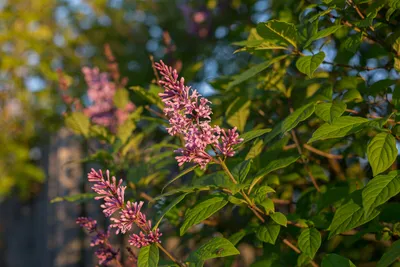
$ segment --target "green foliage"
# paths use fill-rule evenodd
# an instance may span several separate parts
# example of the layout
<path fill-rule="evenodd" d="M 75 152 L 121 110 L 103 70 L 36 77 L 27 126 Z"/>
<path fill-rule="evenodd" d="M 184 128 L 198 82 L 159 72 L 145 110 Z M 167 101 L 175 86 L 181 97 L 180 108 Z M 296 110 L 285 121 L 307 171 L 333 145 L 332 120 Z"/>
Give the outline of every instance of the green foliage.
<path fill-rule="evenodd" d="M 180 234 L 181 236 L 192 226 L 199 223 L 204 220 L 208 218 L 226 205 L 229 202 L 222 196 L 215 196 L 217 197 L 212 197 L 202 201 L 198 203 L 193 207 L 186 212 L 185 216 L 184 221 L 180 229 Z"/>
<path fill-rule="evenodd" d="M 347 106 L 345 103 L 341 102 L 335 102 L 331 103 L 322 103 L 317 105 L 316 108 L 315 112 L 317 116 L 326 122 L 331 123 L 336 119 L 338 118 L 344 113 Z"/>
<path fill-rule="evenodd" d="M 377 265 L 377 267 L 385 267 L 389 266 L 394 262 L 397 260 L 400 255 L 400 240 L 394 242 L 387 252 L 383 254 L 382 258 L 379 261 Z"/>
<path fill-rule="evenodd" d="M 344 137 L 351 134 L 356 133 L 361 130 L 366 126 L 369 120 L 365 118 L 357 117 L 344 116 L 340 117 L 331 124 L 327 123 L 324 124 L 320 127 L 313 133 L 312 138 L 308 141 L 309 143 L 314 142 L 318 140 L 324 140 L 333 138 L 337 138 Z"/>
<path fill-rule="evenodd" d="M 398 151 L 396 147 L 396 141 L 394 137 L 390 134 L 386 133 L 380 133 L 375 136 L 371 141 L 368 146 L 367 153 L 368 159 L 371 165 L 373 171 L 373 175 L 375 176 L 384 171 L 388 169 L 393 163 L 397 157 Z"/>
<path fill-rule="evenodd" d="M 366 223 L 372 220 L 379 215 L 379 211 L 375 210 L 372 210 L 367 214 L 361 203 L 361 194 L 360 189 L 351 194 L 350 198 L 336 210 L 335 214 L 330 225 L 328 229 L 330 231 L 329 236 L 330 239 L 335 235 L 342 233 L 357 227 Z"/>
<path fill-rule="evenodd" d="M 336 254 L 328 254 L 323 258 L 321 267 L 337 267 L 341 266 L 346 267 L 355 267 L 355 265 L 348 259 Z"/>
<path fill-rule="evenodd" d="M 275 212 L 270 215 L 270 216 L 273 221 L 282 226 L 287 226 L 287 219 L 285 215 L 279 212 Z"/>
<path fill-rule="evenodd" d="M 141 248 L 138 257 L 137 262 L 137 266 L 140 267 L 156 267 L 158 266 L 159 258 L 159 251 L 158 247 L 154 244 L 147 246 Z"/>
<path fill-rule="evenodd" d="M 243 132 L 246 125 L 246 122 L 248 117 L 250 113 L 250 110 L 249 110 L 251 102 L 250 101 L 239 98 L 237 98 L 228 108 L 226 112 L 227 123 L 233 127 L 237 127 L 237 129 L 241 132 Z"/>
<path fill-rule="evenodd" d="M 65 123 L 67 127 L 68 127 L 76 133 L 78 134 L 82 134 L 85 138 L 89 136 L 90 122 L 87 116 L 80 112 L 74 112 L 72 113 L 67 115 L 65 119 Z"/>
<path fill-rule="evenodd" d="M 139 23 L 134 27 L 150 28 L 150 34 L 138 40 L 154 50 L 150 62 L 147 54 L 135 56 L 125 50 L 141 53 L 137 46 L 127 49 L 114 39 L 122 66 L 140 64 L 139 75 L 129 75 L 130 81 L 126 88 L 119 88 L 113 100 L 116 107 L 122 108 L 132 101 L 138 110 L 114 130 L 95 124 L 79 109 L 67 107 L 64 123 L 77 134 L 88 140 L 95 139 L 101 148 L 87 156 L 84 162 L 94 161 L 127 178 L 126 189 L 131 200 L 149 199 L 155 214 L 148 212 L 155 229 L 160 228 L 164 238 L 176 235 L 179 227 L 179 246 L 184 248 L 188 259 L 174 262 L 180 266 L 182 261 L 189 266 L 233 266 L 245 263 L 251 266 L 318 266 L 325 267 L 370 265 L 389 266 L 399 257 L 398 244 L 399 229 L 398 198 L 400 183 L 397 166 L 400 108 L 400 86 L 398 80 L 400 65 L 399 1 L 281 1 L 271 0 L 264 8 L 263 1 L 212 1 L 182 4 L 189 15 L 177 16 L 177 1 L 140 2 L 136 8 L 143 9 L 146 18 L 155 18 L 155 24 Z M 223 128 L 237 128 L 243 141 L 233 146 L 234 156 L 220 154 L 218 143 L 209 144 L 203 152 L 191 151 L 184 136 L 170 136 L 165 129 L 170 123 L 163 110 L 164 105 L 159 96 L 163 89 L 150 66 L 151 61 L 161 59 L 177 68 L 186 81 L 212 102 L 211 126 Z M 158 262 L 158 246 L 141 247 L 138 266 L 155 266 Z M 182 155 L 181 148 L 189 148 L 185 155 L 192 157 L 203 157 L 211 162 L 201 168 L 193 162 L 178 165 L 174 157 Z M 241 242 L 257 250 L 256 259 L 251 263 L 246 261 L 235 246 L 241 248 Z M 81 201 L 85 196 L 68 196 L 53 200 Z M 157 37 L 158 28 L 170 31 L 170 45 L 166 33 Z M 118 18 L 130 18 L 129 13 L 121 9 Z M 120 21 L 122 32 L 133 32 L 125 27 L 126 21 Z M 268 14 L 268 21 L 259 21 L 260 14 Z M 197 117 L 181 112 L 186 118 Z M 204 142 L 197 137 L 195 142 Z"/>
<path fill-rule="evenodd" d="M 313 259 L 314 257 L 321 245 L 321 235 L 317 229 L 313 228 L 309 228 L 302 231 L 298 239 L 299 247 L 300 250 L 306 255 L 310 258 Z"/>
<path fill-rule="evenodd" d="M 366 216 L 369 216 L 369 213 L 377 207 L 387 202 L 391 198 L 400 193 L 400 175 L 397 171 L 393 171 L 386 175 L 379 175 L 374 178 L 370 181 L 362 191 L 363 205 L 365 212 Z"/>
<path fill-rule="evenodd" d="M 275 244 L 275 243 L 280 231 L 280 225 L 275 223 L 276 222 L 269 222 L 264 225 L 261 225 L 256 231 L 256 235 L 259 240 L 266 243 Z"/>
<path fill-rule="evenodd" d="M 310 56 L 303 56 L 299 58 L 296 62 L 296 66 L 299 71 L 305 74 L 310 78 L 312 78 L 315 71 L 324 60 L 325 57 L 325 53 L 321 51 L 317 54 Z"/>
<path fill-rule="evenodd" d="M 210 259 L 240 254 L 240 253 L 230 241 L 224 238 L 220 237 L 215 237 L 204 244 L 196 250 L 189 256 L 189 261 L 191 258 L 203 261 Z"/>
<path fill-rule="evenodd" d="M 272 20 L 266 23 L 261 23 L 257 25 L 257 33 L 266 40 L 270 40 L 271 42 L 276 43 L 282 42 L 292 46 L 296 48 L 297 46 L 297 29 L 293 24 L 275 20 Z"/>
<path fill-rule="evenodd" d="M 315 103 L 311 103 L 297 109 L 297 110 L 292 113 L 283 121 L 281 130 L 283 134 L 284 133 L 285 133 L 292 130 L 294 128 L 301 122 L 307 119 L 314 113 L 315 109 Z"/>

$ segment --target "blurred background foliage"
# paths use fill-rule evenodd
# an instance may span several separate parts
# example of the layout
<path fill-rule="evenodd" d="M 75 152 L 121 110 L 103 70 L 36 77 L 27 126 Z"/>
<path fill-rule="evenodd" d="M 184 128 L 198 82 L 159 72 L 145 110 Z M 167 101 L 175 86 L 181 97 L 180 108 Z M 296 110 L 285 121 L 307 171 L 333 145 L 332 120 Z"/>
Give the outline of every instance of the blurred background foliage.
<path fill-rule="evenodd" d="M 252 60 L 258 60 L 251 55 L 244 53 L 233 54 L 235 48 L 231 43 L 247 39 L 248 31 L 259 22 L 272 18 L 295 23 L 309 15 L 300 12 L 305 6 L 310 6 L 309 12 L 313 13 L 312 8 L 313 1 L 295 0 L 280 1 L 260 0 L 204 0 L 200 1 L 172 0 L 127 1 L 122 0 L 0 0 L 0 90 L 1 102 L 0 162 L 0 198 L 5 197 L 14 187 L 25 198 L 38 190 L 38 186 L 30 186 L 44 180 L 44 173 L 36 168 L 42 156 L 41 145 L 49 142 L 49 133 L 58 129 L 61 115 L 65 108 L 61 103 L 57 88 L 57 69 L 61 69 L 70 76 L 72 95 L 85 98 L 86 89 L 81 72 L 82 66 L 97 66 L 104 71 L 107 65 L 103 50 L 104 44 L 109 44 L 115 55 L 123 75 L 129 78 L 128 86 L 137 85 L 145 86 L 154 79 L 149 54 L 174 66 L 205 95 L 215 92 L 214 88 L 222 88 L 226 82 L 223 78 L 237 73 Z M 369 44 L 356 55 L 345 49 L 337 49 L 344 45 L 339 42 L 328 42 L 323 49 L 329 61 L 335 58 L 336 62 L 368 64 L 374 67 L 386 52 L 377 44 Z M 373 81 L 396 76 L 396 72 L 379 69 L 367 74 L 366 78 Z M 338 39 L 345 38 L 348 30 L 344 28 L 335 33 Z M 228 99 L 227 104 L 216 111 L 216 118 L 223 113 L 232 98 Z M 280 70 L 269 74 L 281 77 L 284 73 Z M 271 87 L 271 82 L 262 83 L 264 88 Z M 350 69 L 349 74 L 353 75 L 358 71 Z M 331 66 L 323 65 L 326 70 L 331 70 Z M 222 78 L 214 83 L 210 83 L 217 78 Z M 135 102 L 140 102 L 140 98 L 135 97 Z"/>
<path fill-rule="evenodd" d="M 103 52 L 104 45 L 109 44 L 114 52 L 123 75 L 129 78 L 129 85 L 147 85 L 154 77 L 149 56 L 153 54 L 156 59 L 162 58 L 180 69 L 184 66 L 184 74 L 187 79 L 194 81 L 203 92 L 211 92 L 209 81 L 221 75 L 230 75 L 238 71 L 241 65 L 246 64 L 249 55 L 234 56 L 231 42 L 243 39 L 246 35 L 245 28 L 267 18 L 269 2 L 250 0 L 246 1 L 236 0 L 180 1 L 164 0 L 158 1 L 86 0 L 0 0 L 0 90 L 1 100 L 0 165 L 0 199 L 15 189 L 21 197 L 28 198 L 40 188 L 36 185 L 44 180 L 45 174 L 37 167 L 42 157 L 42 145 L 48 143 L 50 134 L 60 126 L 60 116 L 65 108 L 61 103 L 57 90 L 57 70 L 61 69 L 68 74 L 71 82 L 70 90 L 74 96 L 84 96 L 86 89 L 81 72 L 82 66 L 97 66 L 101 69 L 105 69 L 107 64 Z M 241 59 L 233 61 L 233 57 Z"/>

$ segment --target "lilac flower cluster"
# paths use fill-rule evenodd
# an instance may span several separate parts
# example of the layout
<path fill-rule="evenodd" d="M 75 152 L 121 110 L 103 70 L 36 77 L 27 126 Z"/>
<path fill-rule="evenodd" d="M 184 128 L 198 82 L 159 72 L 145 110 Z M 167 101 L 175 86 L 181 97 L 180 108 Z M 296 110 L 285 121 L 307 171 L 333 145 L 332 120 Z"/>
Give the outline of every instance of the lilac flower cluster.
<path fill-rule="evenodd" d="M 110 178 L 110 174 L 108 170 L 106 172 L 107 179 L 105 179 L 101 170 L 97 172 L 93 168 L 88 175 L 88 181 L 94 183 L 92 189 L 99 195 L 94 199 L 103 199 L 105 203 L 101 205 L 104 213 L 107 217 L 111 217 L 116 211 L 119 211 L 119 218 L 111 218 L 112 223 L 109 227 L 117 228 L 116 233 L 125 233 L 130 230 L 134 224 L 142 230 L 139 234 L 132 234 L 128 240 L 130 244 L 139 248 L 154 243 L 161 243 L 160 238 L 162 234 L 158 228 L 152 231 L 151 224 L 151 220 L 147 220 L 145 214 L 140 211 L 144 203 L 142 201 L 133 203 L 128 200 L 125 204 L 124 197 L 126 187 L 122 185 L 122 178 L 118 182 L 114 176 Z"/>
<path fill-rule="evenodd" d="M 100 72 L 98 68 L 83 67 L 82 70 L 86 82 L 88 86 L 88 96 L 92 103 L 91 105 L 87 107 L 84 111 L 87 116 L 89 116 L 94 123 L 107 127 L 114 132 L 117 126 L 125 122 L 129 115 L 135 108 L 134 104 L 130 102 L 123 109 L 119 109 L 114 105 L 113 98 L 117 90 L 123 90 L 121 89 L 117 89 L 116 84 L 110 81 L 108 73 Z"/>
<path fill-rule="evenodd" d="M 79 217 L 76 221 L 81 227 L 86 229 L 90 233 L 97 233 L 92 238 L 90 245 L 94 247 L 94 245 L 98 247 L 95 253 L 99 261 L 99 264 L 104 265 L 108 263 L 113 260 L 117 260 L 118 251 L 113 250 L 111 246 L 108 241 L 109 235 L 109 229 L 106 233 L 97 229 L 97 221 L 91 218 L 85 217 Z"/>
<path fill-rule="evenodd" d="M 179 78 L 178 74 L 176 70 L 160 61 L 160 63 L 155 63 L 155 66 L 159 71 L 163 78 L 158 83 L 164 88 L 164 92 L 159 94 L 165 105 L 164 112 L 168 119 L 171 126 L 167 130 L 170 135 L 182 135 L 185 142 L 185 147 L 176 151 L 182 155 L 176 157 L 180 166 L 186 162 L 194 162 L 204 168 L 213 158 L 210 154 L 206 152 L 208 146 L 210 146 L 217 152 L 228 157 L 232 157 L 235 153 L 233 146 L 243 141 L 239 136 L 236 127 L 227 131 L 217 126 L 212 127 L 210 124 L 212 111 L 209 105 L 211 102 L 207 99 L 201 96 L 197 91 L 186 85 L 183 77 Z"/>

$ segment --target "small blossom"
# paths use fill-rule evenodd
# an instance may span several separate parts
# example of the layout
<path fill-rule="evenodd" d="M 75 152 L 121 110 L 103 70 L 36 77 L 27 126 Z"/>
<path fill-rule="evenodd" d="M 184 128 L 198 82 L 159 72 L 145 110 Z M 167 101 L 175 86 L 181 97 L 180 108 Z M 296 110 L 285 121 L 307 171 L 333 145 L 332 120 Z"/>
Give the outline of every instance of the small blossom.
<path fill-rule="evenodd" d="M 97 222 L 91 218 L 85 217 L 79 217 L 76 221 L 77 224 L 86 229 L 91 233 L 95 232 L 97 234 L 92 237 L 90 245 L 94 247 L 95 245 L 97 248 L 95 254 L 99 260 L 99 264 L 103 265 L 107 265 L 107 263 L 113 260 L 117 260 L 118 251 L 114 251 L 110 245 L 108 241 L 109 235 L 109 230 L 105 232 L 97 230 Z"/>
<path fill-rule="evenodd" d="M 99 264 L 104 265 L 108 264 L 108 263 L 116 258 L 118 254 L 118 252 L 114 251 L 111 247 L 107 246 L 105 247 L 101 247 L 95 251 L 95 255 L 96 255 L 99 261 Z"/>
<path fill-rule="evenodd" d="M 91 218 L 85 217 L 79 217 L 76 219 L 76 223 L 80 225 L 80 226 L 84 228 L 91 233 L 92 232 L 96 231 L 97 225 L 97 221 Z"/>
<path fill-rule="evenodd" d="M 97 68 L 92 68 L 84 67 L 82 70 L 88 89 L 88 97 L 91 101 L 91 105 L 84 109 L 84 113 L 92 119 L 93 123 L 107 127 L 113 132 L 116 130 L 117 126 L 123 124 L 128 119 L 129 115 L 135 108 L 134 104 L 130 102 L 123 108 L 117 108 L 114 103 L 113 97 L 118 89 L 115 83 L 110 81 L 108 73 L 102 72 Z"/>
<path fill-rule="evenodd" d="M 236 131 L 237 127 L 233 127 L 235 128 L 228 130 L 227 134 L 225 130 L 222 130 L 222 134 L 221 138 L 222 142 L 217 145 L 218 149 L 220 150 L 222 154 L 226 156 L 231 157 L 233 156 L 235 152 L 233 148 L 233 146 L 242 142 L 244 140 L 241 138 L 239 138 L 239 134 Z"/>
<path fill-rule="evenodd" d="M 159 231 L 159 229 L 157 229 L 153 231 L 150 231 L 148 235 L 146 235 L 142 232 L 139 233 L 139 235 L 135 234 L 133 234 L 129 237 L 128 242 L 129 244 L 138 248 L 139 248 L 150 245 L 150 244 L 155 243 L 161 243 L 160 238 L 162 234 Z"/>
<path fill-rule="evenodd" d="M 189 162 L 193 162 L 200 165 L 203 170 L 212 159 L 214 158 L 206 152 L 209 146 L 216 152 L 227 157 L 232 157 L 235 153 L 233 146 L 243 141 L 239 136 L 236 127 L 227 131 L 216 126 L 210 126 L 212 110 L 210 106 L 211 102 L 207 99 L 201 96 L 196 90 L 192 90 L 191 87 L 185 85 L 183 76 L 180 80 L 176 70 L 160 61 L 160 63 L 155 63 L 155 66 L 159 71 L 162 77 L 159 83 L 164 88 L 164 92 L 159 94 L 165 105 L 164 113 L 169 120 L 170 127 L 166 129 L 171 136 L 179 135 L 183 136 L 185 143 L 184 147 L 175 151 L 180 155 L 176 157 L 179 165 Z"/>
<path fill-rule="evenodd" d="M 134 234 L 132 234 L 129 239 L 128 242 L 129 244 L 138 248 L 139 248 L 150 245 L 150 244 L 147 239 L 147 237 L 142 231 L 138 234 L 140 235 Z"/>
<path fill-rule="evenodd" d="M 99 195 L 94 199 L 103 199 L 104 203 L 101 206 L 105 215 L 109 217 L 117 211 L 119 210 L 119 217 L 115 217 L 111 218 L 112 223 L 109 227 L 117 228 L 116 234 L 125 233 L 131 229 L 134 224 L 143 231 L 137 235 L 133 234 L 133 241 L 131 241 L 137 245 L 134 246 L 143 246 L 155 243 L 160 243 L 159 237 L 162 235 L 158 228 L 154 230 L 151 229 L 151 220 L 147 220 L 145 214 L 141 212 L 144 202 L 133 202 L 127 201 L 125 204 L 124 200 L 125 186 L 122 186 L 122 178 L 117 184 L 117 180 L 114 176 L 110 179 L 110 174 L 108 170 L 106 172 L 107 179 L 105 179 L 102 170 L 96 171 L 93 168 L 89 174 L 88 172 L 88 181 L 94 183 L 92 189 Z M 110 232 L 105 233 L 97 232 L 97 236 L 93 238 L 92 243 L 93 245 L 102 244 L 108 237 Z M 145 239 L 142 238 L 143 235 Z"/>
<path fill-rule="evenodd" d="M 131 203 L 129 200 L 126 204 L 125 208 L 120 211 L 120 219 L 112 218 L 111 219 L 114 223 L 110 226 L 113 227 L 118 228 L 117 230 L 117 234 L 120 232 L 125 233 L 131 229 L 132 225 L 132 224 L 136 224 L 138 227 L 147 231 L 150 231 L 151 227 L 149 227 L 149 225 L 146 219 L 146 216 L 140 211 L 144 203 L 143 201 L 139 202 Z"/>
<path fill-rule="evenodd" d="M 96 232 L 98 233 L 94 236 L 92 238 L 90 245 L 93 246 L 97 246 L 101 244 L 106 244 L 107 241 L 110 235 L 109 230 L 106 231 L 108 232 L 98 231 Z"/>
<path fill-rule="evenodd" d="M 95 197 L 96 200 L 100 199 L 104 199 L 104 204 L 100 205 L 103 209 L 104 214 L 109 217 L 114 213 L 123 207 L 124 203 L 124 193 L 127 186 L 122 186 L 122 180 L 121 178 L 117 184 L 116 178 L 113 176 L 110 180 L 110 174 L 108 170 L 106 172 L 107 180 L 105 180 L 102 171 L 96 172 L 93 168 L 89 174 L 88 173 L 88 178 L 89 182 L 96 183 L 92 186 L 92 190 L 96 192 L 99 196 Z"/>

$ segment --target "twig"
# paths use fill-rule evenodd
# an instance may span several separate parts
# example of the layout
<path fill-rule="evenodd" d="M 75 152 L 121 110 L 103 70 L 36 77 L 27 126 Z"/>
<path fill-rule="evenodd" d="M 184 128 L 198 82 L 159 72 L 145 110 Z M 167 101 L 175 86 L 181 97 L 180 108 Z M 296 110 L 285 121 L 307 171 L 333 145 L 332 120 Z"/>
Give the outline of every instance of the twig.
<path fill-rule="evenodd" d="M 322 192 L 321 191 L 310 169 L 307 162 L 303 159 L 302 159 L 304 167 L 310 178 L 314 186 L 318 192 Z M 297 148 L 300 155 L 303 155 L 302 149 L 299 141 L 295 132 L 295 130 L 292 130 L 291 132 L 293 140 L 295 143 Z"/>
<path fill-rule="evenodd" d="M 352 0 L 348 0 L 348 3 L 355 9 L 357 13 L 360 17 L 360 18 L 364 20 L 365 18 L 365 17 L 362 13 L 358 7 Z M 373 26 L 369 26 L 369 28 L 373 31 L 374 31 L 374 27 Z"/>
<path fill-rule="evenodd" d="M 283 239 L 283 243 L 284 243 L 289 247 L 296 252 L 296 253 L 301 254 L 301 251 L 287 239 Z M 313 260 L 309 263 L 314 267 L 319 267 L 319 265 L 315 262 Z"/>
<path fill-rule="evenodd" d="M 154 61 L 154 57 L 151 55 L 149 55 L 149 59 L 150 59 L 153 71 L 156 78 L 157 85 L 158 84 L 159 84 L 160 79 L 157 71 L 155 67 Z"/>
<path fill-rule="evenodd" d="M 154 198 L 153 198 L 144 192 L 142 192 L 140 193 L 140 197 L 141 197 L 146 200 L 150 202 L 153 202 L 154 200 Z"/>
<path fill-rule="evenodd" d="M 289 205 L 293 203 L 289 200 L 276 199 L 272 199 L 273 203 L 283 205 Z"/>
<path fill-rule="evenodd" d="M 152 109 L 148 106 L 146 104 L 145 109 L 159 117 L 163 119 L 167 119 L 166 118 L 164 115 L 164 114 L 161 113 Z"/>
<path fill-rule="evenodd" d="M 341 155 L 337 155 L 328 153 L 317 149 L 307 144 L 304 144 L 303 147 L 312 152 L 321 156 L 325 157 L 329 159 L 343 159 L 343 156 Z"/>
<path fill-rule="evenodd" d="M 175 263 L 181 267 L 186 267 L 186 264 L 178 260 L 171 254 L 159 243 L 157 243 L 157 245 L 164 253 L 165 254 Z"/>
<path fill-rule="evenodd" d="M 229 170 L 225 163 L 221 158 L 219 162 L 221 166 L 225 172 L 234 184 L 237 184 L 238 183 L 235 179 L 232 174 Z"/>
<path fill-rule="evenodd" d="M 353 69 L 359 70 L 363 70 L 370 71 L 378 69 L 391 69 L 391 67 L 389 66 L 377 67 L 359 66 L 352 66 L 347 64 L 337 63 L 325 61 L 323 61 L 323 64 L 327 64 L 329 65 L 341 67 Z"/>

